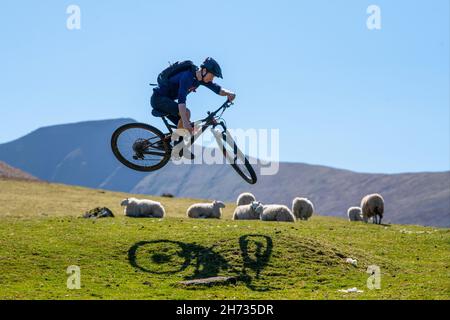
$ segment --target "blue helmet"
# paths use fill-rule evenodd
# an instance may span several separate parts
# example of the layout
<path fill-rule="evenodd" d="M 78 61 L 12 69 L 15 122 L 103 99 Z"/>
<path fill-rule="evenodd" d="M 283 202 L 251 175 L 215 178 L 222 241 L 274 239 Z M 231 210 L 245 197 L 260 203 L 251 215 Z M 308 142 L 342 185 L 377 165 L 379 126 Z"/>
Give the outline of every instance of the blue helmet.
<path fill-rule="evenodd" d="M 205 59 L 205 60 L 201 65 L 200 67 L 206 69 L 217 77 L 222 78 L 222 73 L 220 65 L 213 59 L 214 58 L 209 57 Z"/>

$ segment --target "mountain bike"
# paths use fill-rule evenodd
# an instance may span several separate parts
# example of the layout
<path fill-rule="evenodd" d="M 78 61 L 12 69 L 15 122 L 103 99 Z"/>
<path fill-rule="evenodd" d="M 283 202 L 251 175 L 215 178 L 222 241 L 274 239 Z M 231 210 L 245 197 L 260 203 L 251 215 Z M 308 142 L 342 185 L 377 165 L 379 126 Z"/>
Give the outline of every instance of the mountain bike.
<path fill-rule="evenodd" d="M 177 127 L 169 123 L 167 118 L 168 114 L 153 108 L 152 115 L 161 118 L 169 131 L 163 134 L 159 129 L 144 123 L 132 123 L 126 124 L 116 129 L 111 138 L 111 148 L 116 158 L 124 165 L 134 170 L 145 172 L 150 172 L 160 169 L 166 165 L 171 158 L 173 151 L 178 152 L 180 147 L 192 146 L 197 139 L 210 127 L 218 145 L 227 161 L 238 174 L 249 184 L 255 184 L 257 180 L 255 172 L 248 159 L 237 146 L 231 135 L 227 129 L 226 124 L 222 116 L 226 109 L 230 107 L 233 103 L 227 100 L 216 110 L 212 112 L 208 112 L 205 118 L 195 122 L 195 125 L 199 130 L 189 137 L 188 144 L 178 144 L 172 139 L 172 135 L 176 134 Z"/>

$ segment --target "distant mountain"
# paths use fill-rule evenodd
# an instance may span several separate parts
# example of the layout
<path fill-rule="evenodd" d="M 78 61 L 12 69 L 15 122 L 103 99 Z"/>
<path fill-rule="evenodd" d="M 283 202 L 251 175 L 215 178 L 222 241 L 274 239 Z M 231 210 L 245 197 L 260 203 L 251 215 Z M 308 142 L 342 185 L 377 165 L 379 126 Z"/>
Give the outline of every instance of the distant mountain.
<path fill-rule="evenodd" d="M 12 179 L 25 180 L 30 180 L 35 181 L 40 180 L 35 177 L 23 171 L 13 167 L 9 165 L 4 162 L 0 161 L 0 178 Z"/>
<path fill-rule="evenodd" d="M 135 172 L 121 165 L 114 157 L 110 149 L 110 138 L 113 131 L 124 123 L 134 122 L 133 118 L 111 120 L 82 122 L 41 128 L 17 140 L 0 145 L 0 159 L 40 178 L 47 181 L 120 191 L 158 195 L 166 192 L 181 197 L 190 197 L 234 201 L 240 192 L 251 191 L 264 203 L 281 203 L 289 206 L 295 196 L 306 196 L 315 203 L 317 212 L 321 214 L 345 217 L 347 208 L 354 205 L 359 205 L 360 200 L 365 194 L 377 192 L 382 194 L 386 202 L 386 221 L 405 224 L 414 224 L 450 227 L 450 171 L 428 173 L 372 174 L 355 172 L 322 166 L 299 163 L 280 163 L 279 172 L 273 176 L 260 176 L 260 163 L 256 167 L 259 182 L 255 185 L 248 185 L 227 165 L 177 165 L 170 163 L 160 170 L 150 173 Z"/>
<path fill-rule="evenodd" d="M 102 188 L 104 183 L 109 183 L 109 189 L 117 191 L 132 189 L 144 176 L 140 173 L 131 171 L 121 166 L 114 157 L 110 150 L 110 138 L 113 131 L 118 127 L 126 123 L 135 122 L 132 118 L 102 121 L 93 121 L 45 127 L 36 130 L 25 136 L 11 142 L 0 145 L 0 159 L 40 178 L 46 181 L 85 186 L 95 188 Z"/>

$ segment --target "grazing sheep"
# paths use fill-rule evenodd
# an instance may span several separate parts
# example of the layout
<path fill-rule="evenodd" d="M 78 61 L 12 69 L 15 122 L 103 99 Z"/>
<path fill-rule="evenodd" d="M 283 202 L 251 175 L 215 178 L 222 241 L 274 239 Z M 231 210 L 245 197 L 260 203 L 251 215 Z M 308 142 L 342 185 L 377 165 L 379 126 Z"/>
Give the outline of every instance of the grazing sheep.
<path fill-rule="evenodd" d="M 384 209 L 384 200 L 381 195 L 377 194 L 366 195 L 362 200 L 361 205 L 363 221 L 367 223 L 370 218 L 372 218 L 373 223 L 380 224 L 383 217 Z"/>
<path fill-rule="evenodd" d="M 254 201 L 251 204 L 239 206 L 235 209 L 233 216 L 233 220 L 259 220 L 261 215 L 263 211 L 263 205 L 259 202 Z"/>
<path fill-rule="evenodd" d="M 261 218 L 262 221 L 273 221 L 294 222 L 296 220 L 294 215 L 291 211 L 287 206 L 274 204 L 269 204 L 271 205 L 264 205 L 263 208 L 263 212 L 260 218 Z"/>
<path fill-rule="evenodd" d="M 254 195 L 250 193 L 246 192 L 245 193 L 241 193 L 238 197 L 236 203 L 237 206 L 247 205 L 252 203 L 252 202 L 256 201 L 256 199 Z"/>
<path fill-rule="evenodd" d="M 163 218 L 165 214 L 164 208 L 160 202 L 144 199 L 128 198 L 121 201 L 121 206 L 125 206 L 124 211 L 125 216 L 132 217 L 138 217 L 159 218 Z"/>
<path fill-rule="evenodd" d="M 349 221 L 363 221 L 362 215 L 362 211 L 360 207 L 350 207 L 347 212 L 347 214 Z"/>
<path fill-rule="evenodd" d="M 303 220 L 307 220 L 311 217 L 314 212 L 314 206 L 312 202 L 309 199 L 305 198 L 298 198 L 298 197 L 293 199 L 292 206 L 292 212 L 297 219 Z"/>
<path fill-rule="evenodd" d="M 215 201 L 211 203 L 197 203 L 190 206 L 187 210 L 187 216 L 190 218 L 213 218 L 220 219 L 222 214 L 221 209 L 225 208 L 225 204 L 223 202 L 219 201 Z"/>

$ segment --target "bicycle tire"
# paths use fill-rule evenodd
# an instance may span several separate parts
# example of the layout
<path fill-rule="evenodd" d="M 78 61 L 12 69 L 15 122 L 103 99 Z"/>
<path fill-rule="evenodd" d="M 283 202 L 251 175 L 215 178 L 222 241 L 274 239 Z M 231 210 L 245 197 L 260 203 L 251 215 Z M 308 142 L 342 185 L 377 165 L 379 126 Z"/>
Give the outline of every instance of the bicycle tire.
<path fill-rule="evenodd" d="M 251 184 L 255 184 L 257 181 L 257 177 L 255 172 L 248 159 L 237 146 L 236 142 L 232 138 L 230 134 L 227 135 L 227 130 L 221 131 L 220 137 L 215 135 L 216 140 L 224 156 L 229 162 L 232 167 L 247 183 Z M 237 159 L 240 159 L 248 172 L 248 175 L 242 170 L 236 162 Z M 233 156 L 227 152 L 226 145 L 233 149 Z"/>
<path fill-rule="evenodd" d="M 115 130 L 111 138 L 111 146 L 113 153 L 118 160 L 124 165 L 129 168 L 138 171 L 145 172 L 149 172 L 157 170 L 162 168 L 167 164 L 171 157 L 171 148 L 165 139 L 165 135 L 158 129 L 154 127 L 147 124 L 141 123 L 130 123 L 122 126 Z M 161 156 L 161 160 L 156 164 L 151 166 L 147 166 L 139 165 L 128 160 L 122 153 L 119 149 L 118 142 L 121 135 L 125 132 L 132 129 L 141 129 L 153 134 L 155 137 L 159 138 L 159 141 L 162 141 L 164 150 L 160 150 L 165 153 L 159 152 L 152 152 Z M 132 145 L 129 145 L 130 150 L 131 149 Z M 153 139 L 154 138 L 149 138 L 146 140 Z"/>
<path fill-rule="evenodd" d="M 191 264 L 191 256 L 186 244 L 178 241 L 164 240 L 153 240 L 151 241 L 142 241 L 137 243 L 130 248 L 128 252 L 128 259 L 132 266 L 146 272 L 157 274 L 172 274 L 180 272 L 186 269 Z M 164 268 L 162 264 L 167 263 L 177 264 L 173 259 L 178 257 L 183 262 L 170 270 L 168 267 Z M 159 252 L 152 250 L 150 250 L 152 245 L 166 245 L 165 250 Z M 148 255 L 148 257 L 142 258 L 138 257 L 142 254 Z M 152 260 L 156 263 L 152 266 Z M 145 265 L 140 263 L 138 262 L 145 262 Z M 166 247 L 170 245 L 172 248 Z M 167 253 L 171 250 L 171 254 Z M 176 248 L 179 250 L 174 250 Z"/>

